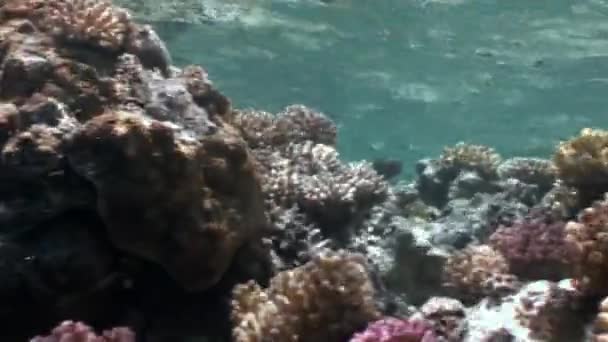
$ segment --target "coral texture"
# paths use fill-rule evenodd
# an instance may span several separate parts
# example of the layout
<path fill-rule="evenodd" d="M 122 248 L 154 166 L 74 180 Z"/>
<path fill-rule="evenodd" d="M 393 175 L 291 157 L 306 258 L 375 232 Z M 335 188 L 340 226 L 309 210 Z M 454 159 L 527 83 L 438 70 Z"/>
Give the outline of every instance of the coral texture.
<path fill-rule="evenodd" d="M 507 159 L 498 166 L 497 171 L 498 176 L 502 179 L 513 178 L 528 184 L 536 184 L 543 188 L 550 188 L 556 180 L 556 175 L 557 171 L 555 166 L 552 161 L 538 158 L 525 158 L 518 157 Z"/>
<path fill-rule="evenodd" d="M 168 78 L 155 69 L 167 69 L 160 63 L 142 64 L 148 55 L 153 57 L 164 46 L 149 27 L 140 27 L 130 21 L 126 12 L 103 1 L 78 0 L 24 1 L 7 0 L 0 5 L 0 43 L 5 46 L 0 83 L 0 180 L 0 191 L 8 200 L 28 196 L 28 201 L 9 201 L 0 222 L 8 227 L 25 230 L 71 210 L 85 210 L 94 216 L 100 216 L 114 246 L 121 250 L 159 264 L 187 290 L 203 290 L 218 282 L 241 246 L 260 237 L 266 226 L 261 188 L 250 153 L 238 130 L 230 126 L 230 103 L 214 89 L 201 68 L 175 69 Z M 63 44 L 85 40 L 94 45 Z M 130 32 L 148 33 L 131 38 Z M 131 44 L 133 52 L 125 53 Z"/>
<path fill-rule="evenodd" d="M 92 328 L 81 322 L 65 321 L 53 329 L 50 335 L 45 337 L 41 336 L 34 337 L 30 342 L 135 342 L 135 335 L 129 328 L 115 328 L 103 332 L 101 336 L 96 335 Z"/>
<path fill-rule="evenodd" d="M 78 172 L 95 184 L 98 192 L 98 209 L 107 226 L 110 237 L 116 246 L 159 263 L 183 285 L 192 289 L 203 289 L 217 282 L 229 265 L 233 255 L 244 240 L 265 224 L 260 190 L 246 150 L 238 135 L 228 129 L 207 138 L 203 144 L 181 139 L 170 125 L 125 112 L 114 112 L 98 116 L 88 122 L 72 139 L 67 150 L 70 162 Z"/>
<path fill-rule="evenodd" d="M 608 287 L 608 199 L 595 202 L 592 207 L 583 210 L 578 217 L 578 222 L 572 221 L 568 222 L 565 228 L 567 252 L 567 260 L 573 267 L 574 276 L 577 280 L 581 290 L 589 294 L 598 295 L 606 295 Z"/>
<path fill-rule="evenodd" d="M 478 172 L 482 176 L 489 178 L 493 178 L 497 176 L 497 168 L 502 160 L 501 156 L 493 149 L 489 147 L 481 145 L 475 145 L 463 143 L 459 143 L 454 146 L 445 148 L 440 158 L 441 164 L 447 167 L 462 170 L 469 170 Z"/>
<path fill-rule="evenodd" d="M 455 299 L 446 297 L 432 297 L 420 307 L 420 312 L 412 318 L 421 318 L 430 323 L 435 334 L 439 340 L 449 342 L 456 342 L 461 340 L 467 328 L 465 307 L 461 302 Z"/>
<path fill-rule="evenodd" d="M 546 281 L 539 281 L 528 284 L 522 290 L 518 297 L 518 302 L 516 308 L 517 319 L 525 326 L 529 328 L 531 332 L 531 338 L 535 338 L 543 340 L 553 340 L 565 331 L 569 334 L 573 334 L 573 327 L 577 326 L 576 314 L 573 310 L 577 300 L 578 293 L 571 285 L 571 280 L 565 280 L 559 283 L 554 283 Z"/>
<path fill-rule="evenodd" d="M 349 342 L 433 342 L 438 341 L 430 325 L 424 321 L 420 321 L 404 319 L 399 319 L 391 317 L 386 317 L 368 325 L 365 331 L 354 335 Z"/>
<path fill-rule="evenodd" d="M 33 0 L 8 0 L 2 11 L 4 16 L 15 16 L 19 14 L 26 14 L 35 19 L 34 23 L 42 30 L 61 40 L 79 43 L 87 43 L 112 50 L 120 50 L 125 46 L 132 24 L 128 12 L 112 5 L 110 1 L 82 0 L 51 0 L 47 1 Z"/>
<path fill-rule="evenodd" d="M 498 284 L 491 284 L 502 276 L 506 278 L 509 274 L 509 267 L 505 258 L 490 246 L 486 245 L 479 245 L 477 246 L 470 246 L 461 251 L 457 251 L 447 259 L 443 271 L 445 286 L 452 290 L 456 296 L 466 301 L 474 301 L 491 294 L 489 291 L 498 290 Z M 513 285 L 517 282 L 513 281 Z"/>
<path fill-rule="evenodd" d="M 581 131 L 580 135 L 562 143 L 558 147 L 553 158 L 557 169 L 559 178 L 563 180 L 567 185 L 574 186 L 582 192 L 587 202 L 594 199 L 598 199 L 608 188 L 608 132 L 603 130 L 586 128 Z"/>
<path fill-rule="evenodd" d="M 374 303 L 372 285 L 366 271 L 366 264 L 362 256 L 340 252 L 332 252 L 327 254 L 320 254 L 304 265 L 288 271 L 281 272 L 272 279 L 268 288 L 263 289 L 253 282 L 237 286 L 234 291 L 232 318 L 234 326 L 234 342 L 287 341 L 307 342 L 322 341 L 339 341 L 349 337 L 356 331 L 365 327 L 367 323 L 379 317 Z"/>
<path fill-rule="evenodd" d="M 509 227 L 503 226 L 498 228 L 492 235 L 489 240 L 492 246 L 498 250 L 508 261 L 510 271 L 521 278 L 532 279 L 542 279 L 559 280 L 569 276 L 569 267 L 566 262 L 565 252 L 566 250 L 564 228 L 566 223 L 553 218 L 551 214 L 543 211 L 539 211 L 529 215 L 523 220 Z"/>

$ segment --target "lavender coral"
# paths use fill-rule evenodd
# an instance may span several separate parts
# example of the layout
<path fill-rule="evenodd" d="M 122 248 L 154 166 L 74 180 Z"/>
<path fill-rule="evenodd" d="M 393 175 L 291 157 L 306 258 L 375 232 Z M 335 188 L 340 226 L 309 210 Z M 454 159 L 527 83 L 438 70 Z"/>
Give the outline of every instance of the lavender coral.
<path fill-rule="evenodd" d="M 356 334 L 351 338 L 349 342 L 434 342 L 438 341 L 429 324 L 424 321 L 418 320 L 399 319 L 391 317 L 386 317 L 368 325 L 365 331 Z"/>
<path fill-rule="evenodd" d="M 272 279 L 268 288 L 264 289 L 252 282 L 235 287 L 232 305 L 232 319 L 234 326 L 233 334 L 235 342 L 288 341 L 310 342 L 323 341 L 339 341 L 350 336 L 356 331 L 379 316 L 373 300 L 373 289 L 366 270 L 366 264 L 362 256 L 343 252 L 330 252 L 318 255 L 306 264 L 292 270 L 281 272 Z"/>
<path fill-rule="evenodd" d="M 34 337 L 30 342 L 135 342 L 135 334 L 130 329 L 122 327 L 104 331 L 101 336 L 95 334 L 92 328 L 82 322 L 64 321 L 52 330 L 51 334 L 45 337 L 41 336 Z"/>
<path fill-rule="evenodd" d="M 550 212 L 538 211 L 532 213 L 522 220 L 510 226 L 501 226 L 490 237 L 490 244 L 500 252 L 508 261 L 511 272 L 522 278 L 535 279 L 546 279 L 559 280 L 569 275 L 569 268 L 566 262 L 564 232 L 565 222 L 554 219 Z"/>

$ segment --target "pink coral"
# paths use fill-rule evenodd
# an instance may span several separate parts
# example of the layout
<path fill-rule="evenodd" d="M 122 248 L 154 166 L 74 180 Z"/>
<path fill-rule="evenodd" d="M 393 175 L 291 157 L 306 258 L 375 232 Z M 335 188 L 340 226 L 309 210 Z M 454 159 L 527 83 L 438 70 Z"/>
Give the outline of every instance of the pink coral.
<path fill-rule="evenodd" d="M 81 322 L 65 321 L 53 329 L 50 335 L 45 337 L 39 336 L 33 338 L 29 342 L 135 342 L 135 334 L 128 328 L 122 327 L 104 331 L 101 336 L 96 335 L 92 328 Z"/>
<path fill-rule="evenodd" d="M 432 330 L 432 326 L 422 320 L 415 320 L 399 319 L 391 317 L 387 317 L 369 324 L 365 331 L 356 334 L 351 338 L 350 342 L 435 342 L 437 339 Z"/>
<path fill-rule="evenodd" d="M 553 219 L 550 214 L 540 211 L 530 215 L 520 222 L 516 223 L 509 227 L 500 227 L 490 238 L 490 244 L 504 256 L 508 262 L 511 273 L 523 278 L 534 279 L 546 279 L 559 280 L 568 275 L 568 268 L 565 262 L 565 222 Z"/>

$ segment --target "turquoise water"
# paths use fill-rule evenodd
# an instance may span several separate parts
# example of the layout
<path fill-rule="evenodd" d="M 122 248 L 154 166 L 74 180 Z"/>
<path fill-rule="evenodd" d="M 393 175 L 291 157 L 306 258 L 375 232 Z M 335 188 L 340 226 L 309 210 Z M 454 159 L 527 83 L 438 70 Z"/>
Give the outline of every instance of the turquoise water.
<path fill-rule="evenodd" d="M 340 128 L 339 150 L 346 159 L 399 158 L 405 161 L 405 169 L 410 170 L 414 161 L 424 156 L 437 155 L 443 146 L 462 141 L 492 145 L 504 155 L 549 157 L 557 141 L 572 135 L 585 126 L 608 127 L 608 3 L 604 1 L 526 0 L 479 1 L 336 0 L 326 5 L 312 1 L 275 1 L 250 4 L 239 18 L 206 25 L 155 23 L 160 35 L 167 41 L 177 64 L 199 63 L 208 70 L 217 87 L 230 97 L 237 107 L 251 107 L 274 112 L 292 103 L 302 103 L 326 113 L 338 123 Z"/>

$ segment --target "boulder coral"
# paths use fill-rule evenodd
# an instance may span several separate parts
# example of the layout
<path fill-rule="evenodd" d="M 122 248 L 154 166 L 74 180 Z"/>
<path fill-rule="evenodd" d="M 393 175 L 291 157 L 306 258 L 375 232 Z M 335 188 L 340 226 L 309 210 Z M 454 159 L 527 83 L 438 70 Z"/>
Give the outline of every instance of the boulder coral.
<path fill-rule="evenodd" d="M 204 71 L 197 67 L 169 70 L 168 57 L 160 61 L 155 54 L 167 55 L 163 44 L 151 29 L 132 22 L 125 11 L 104 1 L 77 0 L 25 1 L 6 0 L 0 3 L 0 43 L 3 48 L 0 82 L 0 195 L 8 199 L 22 197 L 26 188 L 28 201 L 8 201 L 0 217 L 0 227 L 3 231 L 32 229 L 44 225 L 46 221 L 75 209 L 86 211 L 101 218 L 112 244 L 120 250 L 160 265 L 186 290 L 203 290 L 215 285 L 226 271 L 239 248 L 264 234 L 267 224 L 264 212 L 262 189 L 248 148 L 239 131 L 230 125 L 230 102 L 213 88 Z M 142 62 L 157 58 L 155 63 Z"/>

